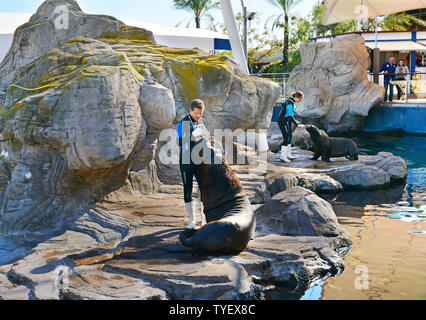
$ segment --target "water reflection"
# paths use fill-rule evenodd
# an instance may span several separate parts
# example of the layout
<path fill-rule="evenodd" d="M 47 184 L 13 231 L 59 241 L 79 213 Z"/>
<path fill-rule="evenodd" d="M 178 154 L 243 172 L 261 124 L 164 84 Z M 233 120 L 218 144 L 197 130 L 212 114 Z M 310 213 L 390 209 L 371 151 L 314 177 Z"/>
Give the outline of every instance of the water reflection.
<path fill-rule="evenodd" d="M 323 283 L 321 299 L 426 299 L 426 136 L 393 136 L 382 134 L 359 135 L 355 139 L 360 149 L 360 153 L 373 155 L 380 151 L 388 151 L 404 158 L 409 168 L 406 186 L 396 187 L 389 190 L 382 190 L 366 192 L 349 192 L 327 199 L 332 205 L 341 224 L 351 235 L 354 241 L 352 250 L 345 260 L 345 271 L 339 277 L 329 278 Z M 361 275 L 355 271 L 360 266 L 364 266 L 368 272 L 367 288 L 360 289 L 355 286 Z"/>

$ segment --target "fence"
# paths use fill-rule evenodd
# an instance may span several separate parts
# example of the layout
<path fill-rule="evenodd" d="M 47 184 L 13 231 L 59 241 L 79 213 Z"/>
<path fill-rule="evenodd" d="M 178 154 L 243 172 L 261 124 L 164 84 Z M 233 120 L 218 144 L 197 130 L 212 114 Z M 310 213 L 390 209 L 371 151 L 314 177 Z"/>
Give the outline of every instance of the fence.
<path fill-rule="evenodd" d="M 398 87 L 401 89 L 399 102 L 404 103 L 411 103 L 413 102 L 426 103 L 426 72 L 413 72 L 415 73 L 399 74 L 406 78 L 406 80 L 394 80 L 393 84 L 393 95 L 398 96 Z M 260 73 L 251 75 L 271 80 L 279 84 L 282 88 L 282 97 L 286 97 L 288 93 L 286 89 L 290 74 L 288 73 Z M 384 86 L 384 74 L 382 73 L 378 74 L 368 73 L 368 77 L 369 81 L 373 82 L 375 76 L 378 76 L 378 81 L 381 86 Z M 397 74 L 389 74 L 393 76 Z"/>
<path fill-rule="evenodd" d="M 279 84 L 282 88 L 282 97 L 286 97 L 286 86 L 289 79 L 290 73 L 259 73 L 257 74 L 252 74 L 252 76 L 255 76 L 267 79 L 275 82 Z"/>
<path fill-rule="evenodd" d="M 426 72 L 413 72 L 415 73 L 393 74 L 387 74 L 392 77 L 391 83 L 393 90 L 392 94 L 397 96 L 397 98 L 400 98 L 398 102 L 403 103 L 422 102 L 426 103 Z M 374 81 L 374 77 L 378 78 L 378 83 L 382 86 L 384 86 L 384 80 L 385 74 L 381 73 L 379 74 L 369 73 L 368 76 L 370 81 Z"/>

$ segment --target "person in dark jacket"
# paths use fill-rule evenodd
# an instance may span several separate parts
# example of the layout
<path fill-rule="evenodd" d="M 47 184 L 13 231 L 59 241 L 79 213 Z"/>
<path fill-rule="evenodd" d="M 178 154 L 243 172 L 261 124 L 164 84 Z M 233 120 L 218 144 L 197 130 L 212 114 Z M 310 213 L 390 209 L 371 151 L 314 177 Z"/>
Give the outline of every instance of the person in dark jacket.
<path fill-rule="evenodd" d="M 385 95 L 384 99 L 385 103 L 387 101 L 388 93 L 388 87 L 389 89 L 389 101 L 392 102 L 393 98 L 393 86 L 394 85 L 389 82 L 395 80 L 395 70 L 397 66 L 395 62 L 395 58 L 391 55 L 388 62 L 384 63 L 379 71 L 384 73 L 384 81 Z"/>
<path fill-rule="evenodd" d="M 295 105 L 297 103 L 299 103 L 303 100 L 304 96 L 303 92 L 299 91 L 293 94 L 289 99 L 282 103 L 283 107 L 281 112 L 278 118 L 278 124 L 283 136 L 283 143 L 281 149 L 281 155 L 280 160 L 284 162 L 288 163 L 295 159 L 291 154 L 291 149 L 292 131 L 292 125 L 299 126 L 298 122 L 294 119 Z"/>
<path fill-rule="evenodd" d="M 196 98 L 192 103 L 188 114 L 178 123 L 177 130 L 178 144 L 180 148 L 179 164 L 183 182 L 184 190 L 184 199 L 190 222 L 186 228 L 189 229 L 194 229 L 196 225 L 195 212 L 195 202 L 192 198 L 193 184 L 193 177 L 195 176 L 200 189 L 201 187 L 201 182 L 199 168 L 200 167 L 193 163 L 192 154 L 193 148 L 202 141 L 205 128 L 201 119 L 205 109 L 205 106 L 202 100 Z M 201 213 L 202 219 L 202 224 L 205 224 L 205 217 L 203 213 Z"/>

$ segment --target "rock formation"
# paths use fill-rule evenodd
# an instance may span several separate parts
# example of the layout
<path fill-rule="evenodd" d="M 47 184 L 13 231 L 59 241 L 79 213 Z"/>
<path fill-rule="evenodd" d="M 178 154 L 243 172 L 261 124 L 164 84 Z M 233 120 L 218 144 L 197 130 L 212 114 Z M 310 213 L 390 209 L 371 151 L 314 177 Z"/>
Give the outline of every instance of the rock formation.
<path fill-rule="evenodd" d="M 365 46 L 365 41 L 360 35 L 348 35 L 334 38 L 331 42 L 321 42 L 302 44 L 300 49 L 303 62 L 292 71 L 288 84 L 288 91 L 302 90 L 305 94 L 305 98 L 296 109 L 297 117 L 329 132 L 340 131 L 357 131 L 362 125 L 371 108 L 381 101 L 384 94 L 384 88 L 369 81 L 367 77 L 367 71 L 371 62 Z"/>
<path fill-rule="evenodd" d="M 344 269 L 343 257 L 353 242 L 340 226 L 330 206 L 313 193 L 339 193 L 348 183 L 344 174 L 308 160 L 312 153 L 292 164 L 296 168 L 286 168 L 279 160 L 279 155 L 270 154 L 265 170 L 255 170 L 256 164 L 245 164 L 232 167 L 247 191 L 253 209 L 258 209 L 259 220 L 257 233 L 245 251 L 235 256 L 197 258 L 181 252 L 178 237 L 187 223 L 178 168 L 161 162 L 159 136 L 168 127 L 174 132 L 173 123 L 182 116 L 193 97 L 207 101 L 206 122 L 209 129 L 261 129 L 269 127 L 273 106 L 281 88 L 270 81 L 245 76 L 232 59 L 209 55 L 197 50 L 169 48 L 155 44 L 151 31 L 126 26 L 116 18 L 84 14 L 73 0 L 46 0 L 30 21 L 16 30 L 13 46 L 0 66 L 0 130 L 6 142 L 2 144 L 1 172 L 8 180 L 0 199 L 0 229 L 7 237 L 0 236 L 0 247 L 5 244 L 6 254 L 0 249 L 0 299 L 262 299 L 271 285 L 285 285 L 300 297 L 314 280 L 337 274 Z M 406 179 L 406 166 L 390 154 L 381 154 L 376 157 L 362 157 L 360 165 L 380 169 L 388 176 L 383 182 Z M 54 25 L 61 13 L 54 13 L 59 5 L 67 5 L 69 28 L 59 29 Z M 249 159 L 256 159 L 256 153 L 248 147 L 233 145 Z M 336 162 L 334 166 L 345 167 L 348 162 Z"/>
<path fill-rule="evenodd" d="M 27 23 L 16 30 L 12 46 L 0 67 L 0 90 L 4 90 L 0 112 L 0 130 L 6 142 L 2 147 L 4 158 L 1 165 L 2 173 L 11 179 L 2 196 L 0 216 L 2 234 L 10 234 L 25 231 L 33 232 L 62 227 L 91 208 L 92 204 L 109 193 L 125 185 L 144 193 L 157 192 L 160 186 L 155 159 L 158 136 L 162 130 L 168 128 L 185 112 L 191 100 L 195 98 L 204 99 L 207 105 L 206 120 L 209 129 L 265 128 L 269 126 L 273 106 L 279 94 L 279 86 L 269 81 L 243 75 L 239 67 L 233 60 L 218 56 L 211 56 L 199 50 L 176 49 L 157 45 L 150 31 L 128 26 L 113 17 L 87 14 L 81 11 L 76 1 L 46 0 Z M 65 19 L 68 25 L 58 28 L 58 19 Z"/>

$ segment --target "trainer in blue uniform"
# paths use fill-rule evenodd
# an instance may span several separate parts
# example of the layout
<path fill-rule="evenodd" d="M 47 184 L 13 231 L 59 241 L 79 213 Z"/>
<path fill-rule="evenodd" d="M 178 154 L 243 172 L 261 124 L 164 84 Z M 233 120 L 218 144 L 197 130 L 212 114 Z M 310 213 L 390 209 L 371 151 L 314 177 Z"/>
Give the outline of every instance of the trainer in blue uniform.
<path fill-rule="evenodd" d="M 278 118 L 278 124 L 283 136 L 283 143 L 281 149 L 281 155 L 280 160 L 287 163 L 294 159 L 291 154 L 291 149 L 292 131 L 292 124 L 298 126 L 298 122 L 294 118 L 295 104 L 300 102 L 304 99 L 304 95 L 301 91 L 294 93 L 289 99 L 282 103 L 283 108 Z"/>
<path fill-rule="evenodd" d="M 389 101 L 392 102 L 393 98 L 393 88 L 394 88 L 393 84 L 392 84 L 388 82 L 395 80 L 395 70 L 397 66 L 395 62 L 395 59 L 393 55 L 391 55 L 388 62 L 384 63 L 380 70 L 380 72 L 384 72 L 384 81 L 385 95 L 384 99 L 385 103 L 387 101 L 388 93 L 388 88 L 390 89 L 389 96 Z"/>
<path fill-rule="evenodd" d="M 196 178 L 199 188 L 201 188 L 201 184 L 199 166 L 195 165 L 192 158 L 192 151 L 196 145 L 202 141 L 202 129 L 203 125 L 201 120 L 205 107 L 205 106 L 202 100 L 196 99 L 192 103 L 188 114 L 178 123 L 177 130 L 178 142 L 180 149 L 179 163 L 184 187 L 184 199 L 190 222 L 186 228 L 190 229 L 194 229 L 196 224 L 195 216 L 194 212 L 195 208 L 195 202 L 192 198 L 193 184 L 193 176 Z M 205 217 L 202 211 L 201 213 L 202 219 L 202 224 L 205 224 Z"/>

